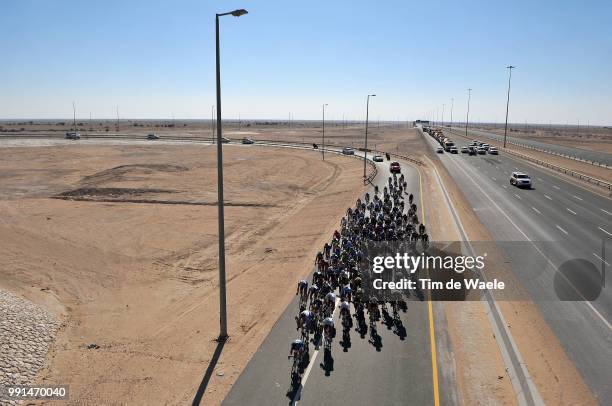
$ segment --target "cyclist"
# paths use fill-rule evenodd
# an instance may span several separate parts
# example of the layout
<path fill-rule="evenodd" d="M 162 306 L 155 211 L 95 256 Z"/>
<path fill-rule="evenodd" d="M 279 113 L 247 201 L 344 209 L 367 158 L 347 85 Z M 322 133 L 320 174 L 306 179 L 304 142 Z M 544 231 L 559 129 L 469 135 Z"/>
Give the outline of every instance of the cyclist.
<path fill-rule="evenodd" d="M 307 297 L 308 293 L 308 282 L 305 280 L 303 279 L 298 282 L 298 284 L 296 294 L 296 295 L 300 294 L 301 297 Z"/>
<path fill-rule="evenodd" d="M 341 296 L 341 300 L 350 302 L 352 299 L 352 290 L 350 286 L 348 284 L 343 287 L 342 288 Z"/>
<path fill-rule="evenodd" d="M 336 297 L 335 293 L 331 292 L 329 292 L 325 297 L 325 304 L 328 309 L 333 309 L 335 306 Z"/>
<path fill-rule="evenodd" d="M 312 301 L 317 295 L 319 291 L 319 288 L 315 282 L 309 289 L 309 299 Z"/>
<path fill-rule="evenodd" d="M 297 326 L 296 330 L 300 330 L 298 329 L 303 328 L 310 330 L 312 326 L 312 324 L 314 320 L 314 315 L 313 311 L 305 310 L 300 313 L 300 317 L 296 318 Z"/>
<path fill-rule="evenodd" d="M 339 306 L 340 308 L 340 313 L 341 317 L 345 317 L 346 316 L 350 317 L 350 304 L 346 301 L 342 301 Z"/>
<path fill-rule="evenodd" d="M 304 341 L 300 339 L 296 339 L 291 343 L 290 352 L 288 358 L 289 360 L 292 356 L 293 357 L 297 360 L 301 360 L 304 353 L 305 347 Z"/>
<path fill-rule="evenodd" d="M 328 317 L 323 320 L 323 331 L 325 336 L 331 341 L 335 336 L 336 332 L 333 319 L 330 317 Z"/>

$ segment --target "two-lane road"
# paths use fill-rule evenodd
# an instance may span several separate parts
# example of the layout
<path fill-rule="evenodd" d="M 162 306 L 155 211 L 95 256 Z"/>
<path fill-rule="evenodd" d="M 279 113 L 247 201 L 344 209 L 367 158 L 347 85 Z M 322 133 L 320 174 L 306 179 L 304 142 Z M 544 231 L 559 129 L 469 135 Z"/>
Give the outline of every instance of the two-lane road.
<path fill-rule="evenodd" d="M 375 348 L 368 331 L 363 338 L 353 327 L 350 333 L 350 342 L 344 342 L 338 312 L 334 316 L 338 331 L 330 356 L 326 356 L 322 348 L 316 352 L 314 345 L 310 344 L 311 361 L 302 379 L 302 386 L 296 390 L 291 391 L 290 372 L 291 363 L 287 358 L 290 342 L 298 336 L 294 317 L 298 314 L 299 307 L 297 298 L 290 303 L 232 388 L 224 401 L 223 405 L 284 405 L 288 404 L 323 405 L 334 402 L 353 405 L 391 405 L 406 404 L 433 405 L 437 392 L 432 366 L 432 356 L 429 327 L 431 314 L 427 302 L 409 301 L 407 312 L 399 314 L 406 332 L 399 333 L 378 322 L 377 332 L 380 336 L 380 347 Z M 408 190 L 414 194 L 421 213 L 420 179 L 417 169 L 403 162 L 401 168 L 408 183 Z M 389 161 L 377 164 L 378 174 L 374 180 L 381 190 L 389 176 Z"/>

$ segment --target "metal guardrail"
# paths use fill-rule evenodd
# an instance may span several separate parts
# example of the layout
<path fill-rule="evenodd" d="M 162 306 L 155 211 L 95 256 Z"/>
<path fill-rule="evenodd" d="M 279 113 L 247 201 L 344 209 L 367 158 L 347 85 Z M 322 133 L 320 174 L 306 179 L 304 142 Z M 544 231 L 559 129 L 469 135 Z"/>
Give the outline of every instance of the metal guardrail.
<path fill-rule="evenodd" d="M 568 175 L 609 190 L 612 191 L 612 183 L 603 180 L 566 168 L 557 165 L 551 164 L 545 161 L 522 154 L 511 150 L 505 149 L 504 152 L 508 154 L 516 156 L 520 158 L 554 170 L 560 173 Z M 451 130 L 452 133 L 460 136 L 464 138 L 470 139 L 471 138 L 464 135 Z"/>

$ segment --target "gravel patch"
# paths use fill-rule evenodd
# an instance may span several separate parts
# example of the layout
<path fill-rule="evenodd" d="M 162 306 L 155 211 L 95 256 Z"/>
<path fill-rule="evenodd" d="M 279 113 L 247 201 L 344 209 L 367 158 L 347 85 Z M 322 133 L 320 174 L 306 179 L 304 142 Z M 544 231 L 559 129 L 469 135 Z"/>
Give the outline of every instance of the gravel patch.
<path fill-rule="evenodd" d="M 9 385 L 30 385 L 34 383 L 38 372 L 43 365 L 48 350 L 55 337 L 59 324 L 57 318 L 38 305 L 6 291 L 0 290 L 0 386 Z M 0 404 L 19 404 L 0 399 Z"/>

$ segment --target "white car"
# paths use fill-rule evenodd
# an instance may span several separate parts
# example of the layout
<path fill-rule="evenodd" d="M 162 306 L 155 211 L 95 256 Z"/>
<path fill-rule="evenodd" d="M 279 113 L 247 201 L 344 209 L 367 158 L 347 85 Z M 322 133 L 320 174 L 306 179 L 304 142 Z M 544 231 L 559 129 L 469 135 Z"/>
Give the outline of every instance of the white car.
<path fill-rule="evenodd" d="M 80 139 L 81 138 L 80 133 L 76 132 L 67 132 L 65 135 L 65 139 L 76 140 Z"/>
<path fill-rule="evenodd" d="M 342 149 L 342 154 L 347 155 L 354 155 L 354 149 L 350 147 L 346 147 Z"/>
<path fill-rule="evenodd" d="M 441 147 L 437 147 L 436 152 L 439 153 L 444 153 L 444 149 Z"/>
<path fill-rule="evenodd" d="M 521 172 L 512 172 L 510 180 L 510 184 L 518 187 L 522 187 L 531 188 L 532 184 L 531 177 L 530 179 L 529 175 Z"/>
<path fill-rule="evenodd" d="M 490 153 L 488 154 L 494 155 L 498 155 L 499 153 L 498 149 L 495 147 L 490 147 L 488 151 Z"/>
<path fill-rule="evenodd" d="M 380 155 L 374 155 L 373 157 L 373 161 L 376 162 L 383 162 L 383 157 Z"/>
<path fill-rule="evenodd" d="M 461 153 L 468 153 L 469 151 L 468 147 L 467 146 L 463 146 L 462 148 L 461 146 Z"/>
<path fill-rule="evenodd" d="M 455 146 L 453 146 L 449 148 L 449 152 L 452 154 L 458 154 L 459 151 L 457 147 Z"/>

